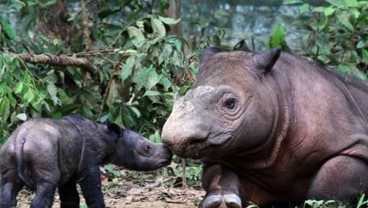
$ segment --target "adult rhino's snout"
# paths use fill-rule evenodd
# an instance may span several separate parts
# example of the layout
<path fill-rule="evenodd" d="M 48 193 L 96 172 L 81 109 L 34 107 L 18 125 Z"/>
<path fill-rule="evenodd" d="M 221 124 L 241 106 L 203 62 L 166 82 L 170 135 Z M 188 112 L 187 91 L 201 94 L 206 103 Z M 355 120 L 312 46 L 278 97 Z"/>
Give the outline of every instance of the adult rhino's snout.
<path fill-rule="evenodd" d="M 171 114 L 165 124 L 164 124 L 161 137 L 164 144 L 168 145 L 171 150 L 177 155 L 184 158 L 189 157 L 194 157 L 198 154 L 196 150 L 199 145 L 206 142 L 210 129 L 209 124 L 205 122 L 203 118 L 195 107 L 189 102 L 183 102 L 181 98 L 175 102 L 173 110 Z"/>

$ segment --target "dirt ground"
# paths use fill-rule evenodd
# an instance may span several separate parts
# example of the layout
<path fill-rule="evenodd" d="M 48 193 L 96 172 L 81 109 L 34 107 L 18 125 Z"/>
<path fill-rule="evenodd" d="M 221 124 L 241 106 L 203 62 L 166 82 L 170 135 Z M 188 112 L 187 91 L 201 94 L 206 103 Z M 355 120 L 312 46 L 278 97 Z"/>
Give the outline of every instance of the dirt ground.
<path fill-rule="evenodd" d="M 177 187 L 176 186 L 167 182 L 174 178 L 163 177 L 156 173 L 142 173 L 124 170 L 118 170 L 117 174 L 110 177 L 107 173 L 103 174 L 102 183 L 106 207 L 111 208 L 193 208 L 197 207 L 205 193 L 198 185 L 194 188 L 187 188 Z M 34 193 L 24 188 L 17 197 L 18 201 L 17 207 L 22 208 L 28 208 L 33 197 Z M 59 198 L 56 193 L 53 208 L 59 208 Z M 81 194 L 80 196 L 81 200 L 80 207 L 83 208 L 87 208 L 87 207 Z M 119 173 L 123 173 L 120 176 Z"/>
<path fill-rule="evenodd" d="M 151 188 L 139 187 L 135 187 L 123 193 L 121 193 L 118 191 L 105 192 L 104 196 L 106 207 L 111 208 L 186 208 L 197 207 L 199 202 L 204 193 L 200 190 L 177 188 L 171 188 L 159 187 Z M 30 204 L 30 201 L 33 196 L 29 191 L 22 191 L 18 197 L 18 207 L 23 208 L 28 208 Z M 59 202 L 58 197 L 56 194 L 54 203 L 53 208 L 59 208 Z M 83 198 L 81 201 L 81 208 L 86 208 Z"/>

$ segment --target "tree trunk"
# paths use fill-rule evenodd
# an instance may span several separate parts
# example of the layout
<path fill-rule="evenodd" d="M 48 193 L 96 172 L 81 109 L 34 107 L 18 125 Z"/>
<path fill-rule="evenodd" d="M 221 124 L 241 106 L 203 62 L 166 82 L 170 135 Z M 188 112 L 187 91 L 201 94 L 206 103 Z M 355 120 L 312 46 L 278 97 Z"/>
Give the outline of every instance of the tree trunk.
<path fill-rule="evenodd" d="M 166 11 L 167 16 L 172 18 L 177 19 L 181 18 L 181 0 L 176 0 L 172 3 L 171 3 L 169 7 Z M 170 33 L 176 35 L 176 37 L 181 38 L 183 37 L 183 33 L 181 20 L 178 24 L 174 25 L 170 25 Z"/>
<path fill-rule="evenodd" d="M 74 41 L 80 37 L 81 33 L 75 26 L 72 22 L 68 21 L 69 15 L 67 9 L 67 3 L 63 0 L 57 0 L 56 3 L 44 9 L 39 9 L 37 12 L 37 29 L 38 33 L 56 38 L 64 41 L 67 46 L 71 46 Z"/>

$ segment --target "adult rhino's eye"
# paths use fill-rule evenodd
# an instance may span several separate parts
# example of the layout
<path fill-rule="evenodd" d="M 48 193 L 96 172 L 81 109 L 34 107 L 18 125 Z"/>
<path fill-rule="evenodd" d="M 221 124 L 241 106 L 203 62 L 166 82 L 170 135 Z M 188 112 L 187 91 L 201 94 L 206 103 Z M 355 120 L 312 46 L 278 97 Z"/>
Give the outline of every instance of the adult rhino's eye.
<path fill-rule="evenodd" d="M 225 107 L 231 110 L 235 108 L 236 102 L 237 101 L 233 98 L 230 98 L 226 100 L 225 99 L 224 106 Z"/>

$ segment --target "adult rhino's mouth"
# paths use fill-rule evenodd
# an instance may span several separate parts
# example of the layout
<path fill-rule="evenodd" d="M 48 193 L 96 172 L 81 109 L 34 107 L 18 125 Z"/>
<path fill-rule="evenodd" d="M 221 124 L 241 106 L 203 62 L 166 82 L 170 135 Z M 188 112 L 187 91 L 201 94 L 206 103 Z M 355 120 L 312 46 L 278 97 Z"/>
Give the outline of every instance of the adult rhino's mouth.
<path fill-rule="evenodd" d="M 222 144 L 226 143 L 226 141 L 230 141 L 232 137 L 230 136 L 228 137 L 224 137 L 220 138 L 216 137 L 210 138 L 208 137 L 204 139 L 193 139 L 187 140 L 181 144 L 176 146 L 175 145 L 170 147 L 174 153 L 180 157 L 185 158 L 199 159 L 207 157 L 214 158 L 221 157 L 221 150 Z"/>
<path fill-rule="evenodd" d="M 201 158 L 201 157 L 205 151 L 204 150 L 210 145 L 204 140 L 188 140 L 183 142 L 172 144 L 174 143 L 166 143 L 170 148 L 173 152 L 173 153 L 182 158 L 190 158 L 197 159 Z"/>

